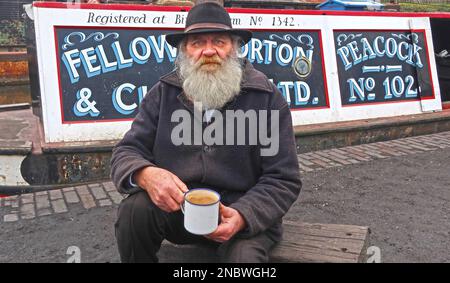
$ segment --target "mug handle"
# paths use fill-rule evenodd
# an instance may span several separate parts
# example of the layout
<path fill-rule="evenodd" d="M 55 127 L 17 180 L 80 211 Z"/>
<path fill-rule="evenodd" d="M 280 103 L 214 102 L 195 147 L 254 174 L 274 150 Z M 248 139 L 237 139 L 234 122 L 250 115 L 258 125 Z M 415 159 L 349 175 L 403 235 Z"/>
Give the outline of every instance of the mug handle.
<path fill-rule="evenodd" d="M 183 200 L 180 206 L 182 213 L 185 214 L 185 210 L 184 208 L 185 204 L 185 200 L 186 194 L 190 191 L 188 191 L 184 193 L 183 196 Z"/>
<path fill-rule="evenodd" d="M 182 213 L 185 214 L 185 209 L 184 208 L 185 202 L 184 199 L 180 206 Z"/>

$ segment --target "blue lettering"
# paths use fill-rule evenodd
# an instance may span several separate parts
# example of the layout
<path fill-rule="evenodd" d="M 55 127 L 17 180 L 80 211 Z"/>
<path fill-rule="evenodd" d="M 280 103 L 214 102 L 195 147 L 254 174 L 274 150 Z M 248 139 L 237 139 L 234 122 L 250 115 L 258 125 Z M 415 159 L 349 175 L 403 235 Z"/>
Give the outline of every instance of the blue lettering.
<path fill-rule="evenodd" d="M 269 41 L 265 40 L 263 41 L 263 45 L 265 48 L 265 53 L 264 64 L 270 64 L 272 61 L 272 54 L 273 48 L 277 46 L 277 42 L 273 41 Z"/>
<path fill-rule="evenodd" d="M 353 102 L 357 100 L 355 93 L 357 94 L 361 101 L 364 101 L 365 97 L 363 84 L 364 78 L 361 78 L 357 81 L 359 81 L 359 85 L 354 78 L 352 78 L 347 80 L 347 83 L 349 83 L 350 93 L 350 95 L 349 102 Z"/>
<path fill-rule="evenodd" d="M 164 39 L 164 43 L 159 36 L 157 40 L 156 41 L 155 36 L 150 36 L 147 38 L 150 43 L 150 46 L 157 62 L 160 63 L 163 61 L 164 57 L 164 50 L 165 50 L 164 46 L 166 43 Z"/>
<path fill-rule="evenodd" d="M 408 59 L 406 62 L 414 66 L 414 65 L 420 68 L 424 67 L 423 66 L 420 56 L 419 51 L 423 49 L 415 44 L 409 49 Z M 412 59 L 414 57 L 416 61 L 415 64 Z"/>
<path fill-rule="evenodd" d="M 139 64 L 145 64 L 148 60 L 151 54 L 150 45 L 145 39 L 141 37 L 136 37 L 131 43 L 129 49 L 130 54 L 134 61 Z M 139 54 L 139 52 L 137 48 L 138 44 L 140 46 L 142 50 L 142 54 Z"/>
<path fill-rule="evenodd" d="M 346 71 L 352 67 L 352 63 L 348 60 L 349 52 L 349 50 L 345 45 L 337 50 L 337 53 L 340 57 L 344 65 Z"/>
<path fill-rule="evenodd" d="M 79 56 L 79 51 L 78 49 L 74 49 L 63 53 L 62 60 L 67 70 L 72 84 L 78 82 L 80 77 L 78 72 L 76 68 L 80 66 L 81 62 Z"/>
<path fill-rule="evenodd" d="M 363 51 L 363 55 L 362 60 L 365 61 L 369 59 L 372 59 L 376 57 L 376 55 L 372 49 L 367 39 L 368 38 L 362 38 L 361 40 Z"/>
<path fill-rule="evenodd" d="M 249 52 L 248 56 L 249 61 L 253 63 L 255 60 L 259 63 L 261 63 L 263 62 L 263 58 L 261 52 L 262 46 L 263 48 L 261 41 L 258 39 L 252 39 L 249 44 Z"/>
<path fill-rule="evenodd" d="M 401 42 L 398 47 L 398 51 L 397 55 L 398 59 L 402 61 L 406 61 L 408 59 L 408 55 L 403 55 L 402 50 L 402 46 L 406 46 L 403 48 L 407 50 L 409 49 L 409 44 L 406 42 Z"/>
<path fill-rule="evenodd" d="M 374 43 L 374 48 L 375 54 L 379 57 L 383 57 L 385 53 L 384 49 L 381 53 L 378 41 L 382 40 L 381 41 L 383 44 L 384 42 L 384 37 L 380 36 L 379 36 L 375 38 Z"/>
<path fill-rule="evenodd" d="M 353 65 L 359 64 L 362 60 L 362 55 L 355 53 L 359 51 L 357 45 L 356 41 L 354 41 L 347 44 L 347 45 L 349 49 L 351 55 L 353 59 Z"/>
<path fill-rule="evenodd" d="M 121 69 L 129 67 L 131 67 L 133 63 L 133 61 L 131 58 L 127 59 L 125 59 L 123 55 L 122 50 L 118 41 L 116 41 L 111 45 L 113 49 L 115 55 L 118 60 L 118 68 Z"/>
<path fill-rule="evenodd" d="M 122 95 L 123 91 L 127 91 L 130 95 L 135 88 L 134 84 L 128 83 L 124 83 L 118 87 L 113 90 L 112 99 L 113 105 L 115 109 L 119 112 L 124 115 L 127 115 L 132 114 L 137 107 L 137 103 L 133 103 L 129 105 L 125 104 L 122 99 Z"/>
<path fill-rule="evenodd" d="M 98 45 L 95 49 L 96 52 L 100 62 L 103 74 L 104 73 L 114 71 L 117 69 L 117 62 L 109 62 L 106 56 L 104 49 L 102 45 Z"/>
<path fill-rule="evenodd" d="M 297 81 L 296 80 L 294 89 L 295 91 L 295 105 L 300 105 L 300 106 L 308 104 L 308 103 L 310 96 L 310 88 L 308 84 L 306 82 L 302 81 Z"/>
<path fill-rule="evenodd" d="M 276 56 L 276 60 L 279 65 L 284 66 L 288 65 L 292 60 L 293 58 L 293 51 L 291 46 L 285 43 L 282 43 L 279 48 L 277 48 Z M 286 50 L 284 53 L 285 53 L 285 57 L 283 57 L 283 51 Z"/>
<path fill-rule="evenodd" d="M 83 49 L 81 52 L 81 60 L 87 76 L 89 78 L 97 75 L 100 74 L 101 70 L 101 66 L 92 67 L 92 63 L 98 62 L 97 61 L 94 48 L 90 47 L 89 48 Z"/>
<path fill-rule="evenodd" d="M 173 47 L 167 43 L 165 39 L 166 37 L 166 35 L 162 35 L 161 38 L 161 39 L 164 43 L 164 47 L 167 55 L 170 62 L 174 62 L 176 58 L 177 52 L 177 48 Z"/>
<path fill-rule="evenodd" d="M 386 40 L 385 49 L 387 57 L 392 58 L 396 55 L 397 51 L 397 45 L 395 39 L 391 38 L 390 38 Z"/>

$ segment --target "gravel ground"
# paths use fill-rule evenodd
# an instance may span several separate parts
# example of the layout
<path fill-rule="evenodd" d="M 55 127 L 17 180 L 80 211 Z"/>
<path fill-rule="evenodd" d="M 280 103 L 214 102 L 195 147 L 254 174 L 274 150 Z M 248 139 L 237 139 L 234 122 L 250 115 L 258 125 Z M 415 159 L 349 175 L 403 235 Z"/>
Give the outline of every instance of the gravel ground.
<path fill-rule="evenodd" d="M 304 188 L 297 203 L 292 207 L 285 219 L 296 221 L 347 224 L 367 226 L 372 230 L 370 244 L 381 248 L 381 262 L 450 262 L 450 150 L 446 149 L 429 152 L 380 160 L 354 165 L 313 172 L 304 176 Z"/>
<path fill-rule="evenodd" d="M 287 220 L 310 222 L 346 224 L 369 226 L 372 232 L 370 244 L 381 248 L 381 262 L 450 262 L 450 150 L 443 149 L 430 152 L 391 158 L 312 172 L 303 175 L 304 186 L 299 199 L 286 216 Z M 72 257 L 66 253 L 70 245 L 79 247 L 82 262 L 118 262 L 119 258 L 115 241 L 113 227 L 117 206 L 88 209 L 77 207 L 69 208 L 69 212 L 34 219 L 8 223 L 0 222 L 0 262 L 65 262 Z"/>

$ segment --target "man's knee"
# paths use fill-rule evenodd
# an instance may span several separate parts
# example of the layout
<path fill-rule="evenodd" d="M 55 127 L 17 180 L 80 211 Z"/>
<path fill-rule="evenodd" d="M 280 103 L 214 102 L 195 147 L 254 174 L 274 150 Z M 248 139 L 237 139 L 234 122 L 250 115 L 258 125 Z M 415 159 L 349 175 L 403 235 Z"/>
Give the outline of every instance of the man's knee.
<path fill-rule="evenodd" d="M 130 216 L 134 213 L 143 211 L 147 208 L 148 204 L 149 201 L 147 201 L 148 197 L 144 191 L 143 192 L 139 192 L 128 196 L 127 198 L 123 199 L 119 206 L 118 215 L 119 218 Z"/>
<path fill-rule="evenodd" d="M 157 206 L 153 204 L 145 190 L 131 195 L 124 199 L 120 204 L 118 211 L 116 227 L 120 226 L 127 227 L 132 229 L 140 227 L 144 228 L 156 218 L 152 215 L 161 213 L 161 210 Z M 122 222 L 125 225 L 121 225 Z"/>

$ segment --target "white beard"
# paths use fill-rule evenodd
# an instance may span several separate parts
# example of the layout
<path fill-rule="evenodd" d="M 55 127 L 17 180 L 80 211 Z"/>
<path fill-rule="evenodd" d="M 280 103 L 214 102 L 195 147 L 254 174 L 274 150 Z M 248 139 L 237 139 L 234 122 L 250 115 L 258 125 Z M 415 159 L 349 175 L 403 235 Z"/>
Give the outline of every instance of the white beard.
<path fill-rule="evenodd" d="M 204 109 L 221 109 L 226 103 L 230 101 L 240 93 L 243 70 L 241 65 L 237 56 L 231 56 L 225 60 L 223 60 L 223 64 L 216 70 L 212 72 L 208 72 L 201 69 L 199 65 L 185 55 L 185 54 L 179 47 L 179 53 L 175 63 L 178 68 L 178 72 L 181 78 L 183 90 L 188 98 L 193 102 L 201 102 Z"/>

